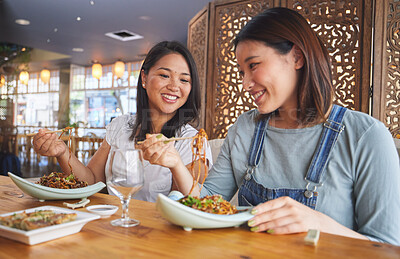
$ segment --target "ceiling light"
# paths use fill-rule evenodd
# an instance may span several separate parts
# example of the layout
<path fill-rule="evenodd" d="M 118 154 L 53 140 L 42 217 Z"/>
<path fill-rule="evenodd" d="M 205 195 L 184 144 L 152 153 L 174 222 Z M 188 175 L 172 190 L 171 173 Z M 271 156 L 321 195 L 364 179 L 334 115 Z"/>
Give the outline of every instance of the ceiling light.
<path fill-rule="evenodd" d="M 46 69 L 43 69 L 40 74 L 40 77 L 42 81 L 44 84 L 48 84 L 50 80 L 50 71 Z"/>
<path fill-rule="evenodd" d="M 54 32 L 58 32 L 58 28 L 54 28 Z"/>
<path fill-rule="evenodd" d="M 25 19 L 16 19 L 15 22 L 16 23 L 20 25 L 29 25 L 30 23 L 30 21 Z"/>
<path fill-rule="evenodd" d="M 90 1 L 90 5 L 92 5 L 92 6 L 96 3 L 92 0 Z"/>
<path fill-rule="evenodd" d="M 139 18 L 139 19 L 147 21 L 151 20 L 151 17 L 149 16 L 141 16 L 137 18 Z"/>
<path fill-rule="evenodd" d="M 98 63 L 96 63 L 92 65 L 92 76 L 97 79 L 99 80 L 102 76 L 102 65 Z"/>
<path fill-rule="evenodd" d="M 73 48 L 72 51 L 75 52 L 82 52 L 85 50 L 82 48 Z"/>
<path fill-rule="evenodd" d="M 76 19 L 77 21 L 81 21 L 81 17 L 78 16 Z"/>
<path fill-rule="evenodd" d="M 124 62 L 120 61 L 116 61 L 118 62 L 115 62 L 114 67 L 114 73 L 117 78 L 121 78 L 124 74 L 125 70 L 125 66 Z"/>
<path fill-rule="evenodd" d="M 29 80 L 29 73 L 26 71 L 21 71 L 20 76 L 19 74 L 19 79 L 23 85 L 24 84 L 27 85 Z"/>

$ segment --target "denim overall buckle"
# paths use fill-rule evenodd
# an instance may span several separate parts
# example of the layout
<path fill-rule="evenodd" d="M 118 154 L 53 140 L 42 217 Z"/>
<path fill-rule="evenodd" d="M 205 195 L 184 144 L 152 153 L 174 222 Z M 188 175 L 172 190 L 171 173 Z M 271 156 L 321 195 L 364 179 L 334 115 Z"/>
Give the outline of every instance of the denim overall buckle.
<path fill-rule="evenodd" d="M 247 169 L 246 172 L 245 178 L 248 182 L 251 178 L 251 176 L 255 170 L 256 166 L 254 166 L 252 167 Z"/>
<path fill-rule="evenodd" d="M 340 123 L 337 122 L 329 119 L 326 119 L 328 120 L 324 123 L 324 127 L 328 128 L 336 132 L 340 133 L 344 130 L 345 126 Z"/>
<path fill-rule="evenodd" d="M 309 181 L 305 178 L 305 179 L 307 182 L 307 184 L 305 188 L 306 190 L 304 192 L 304 196 L 308 199 L 313 197 L 315 192 L 317 194 L 319 193 L 317 192 L 316 191 L 317 187 L 319 187 L 323 186 L 323 183 L 318 184 L 313 186 L 313 189 L 312 190 L 310 189 L 309 188 L 311 182 Z"/>

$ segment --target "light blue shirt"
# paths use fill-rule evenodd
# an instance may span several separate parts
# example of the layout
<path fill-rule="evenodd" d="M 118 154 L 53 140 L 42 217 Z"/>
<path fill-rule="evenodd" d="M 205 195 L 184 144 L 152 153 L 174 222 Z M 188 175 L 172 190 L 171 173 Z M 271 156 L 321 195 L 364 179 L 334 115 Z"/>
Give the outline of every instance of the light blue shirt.
<path fill-rule="evenodd" d="M 340 134 L 327 165 L 325 174 L 322 180 L 324 186 L 317 188 L 318 196 L 316 210 L 328 215 L 339 223 L 366 236 L 371 240 L 386 242 L 400 246 L 400 167 L 399 158 L 392 137 L 386 128 L 384 124 L 364 113 L 348 110 L 344 117 L 345 130 Z M 267 188 L 305 188 L 307 182 L 304 179 L 323 130 L 323 124 L 301 129 L 284 129 L 268 126 L 262 157 L 259 166 L 253 174 L 257 182 L 262 184 Z M 248 156 L 255 125 L 254 118 L 258 113 L 255 109 L 241 115 L 235 124 L 230 128 L 217 160 L 211 170 L 200 195 L 222 194 L 225 199 L 230 200 L 241 184 L 247 168 Z"/>

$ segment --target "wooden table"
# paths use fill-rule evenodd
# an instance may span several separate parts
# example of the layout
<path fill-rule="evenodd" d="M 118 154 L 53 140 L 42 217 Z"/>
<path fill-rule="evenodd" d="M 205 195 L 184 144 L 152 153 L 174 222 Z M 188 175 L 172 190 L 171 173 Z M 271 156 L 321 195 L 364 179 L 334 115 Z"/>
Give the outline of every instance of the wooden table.
<path fill-rule="evenodd" d="M 123 228 L 111 226 L 110 221 L 119 217 L 121 210 L 111 217 L 97 220 L 87 223 L 79 233 L 32 246 L 27 245 L 0 237 L 0 258 L 97 258 L 164 258 L 168 257 L 177 258 L 342 258 L 400 258 L 400 247 L 322 233 L 317 247 L 304 245 L 305 233 L 290 235 L 271 235 L 264 233 L 252 233 L 247 227 L 206 230 L 195 230 L 187 232 L 163 219 L 156 209 L 154 203 L 133 200 L 130 205 L 130 211 L 132 216 L 141 222 L 140 226 L 129 228 Z M 63 201 L 47 201 L 42 203 L 26 194 L 21 197 L 21 192 L 8 177 L 0 176 L 0 214 L 30 208 L 46 205 L 62 206 Z M 119 205 L 118 197 L 98 193 L 90 197 L 90 205 L 101 204 L 110 204 Z M 80 211 L 86 211 L 83 207 Z"/>

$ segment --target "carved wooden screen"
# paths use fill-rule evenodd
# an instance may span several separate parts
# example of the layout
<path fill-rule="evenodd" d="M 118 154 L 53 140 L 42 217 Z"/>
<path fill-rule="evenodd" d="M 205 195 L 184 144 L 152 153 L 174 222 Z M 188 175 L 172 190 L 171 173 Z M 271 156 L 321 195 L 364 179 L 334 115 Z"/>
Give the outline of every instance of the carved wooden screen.
<path fill-rule="evenodd" d="M 243 1 L 238 3 L 219 5 L 215 6 L 215 13 L 214 50 L 214 58 L 215 66 L 213 78 L 213 84 L 208 84 L 207 93 L 213 92 L 213 96 L 208 96 L 207 102 L 212 102 L 211 107 L 215 107 L 213 118 L 207 119 L 207 130 L 213 129 L 212 138 L 224 138 L 230 125 L 234 123 L 239 115 L 246 111 L 253 109 L 255 106 L 251 97 L 248 92 L 244 90 L 242 84 L 240 83 L 238 70 L 232 44 L 232 41 L 241 28 L 253 17 L 264 10 L 273 7 L 273 0 L 267 1 Z"/>
<path fill-rule="evenodd" d="M 334 84 L 336 88 L 336 102 L 349 108 L 368 112 L 370 81 L 371 16 L 372 16 L 371 0 L 313 1 L 272 0 L 256 1 L 237 1 L 227 0 L 209 4 L 200 14 L 202 19 L 197 16 L 192 20 L 190 24 L 205 20 L 209 23 L 207 31 L 195 30 L 189 24 L 189 49 L 195 54 L 196 62 L 204 66 L 198 70 L 204 69 L 206 88 L 206 108 L 201 126 L 205 128 L 210 138 L 224 138 L 229 128 L 240 114 L 255 107 L 252 99 L 240 83 L 234 54 L 231 41 L 243 26 L 253 17 L 262 11 L 272 7 L 283 6 L 297 10 L 308 19 L 314 29 L 326 44 L 331 54 L 333 63 L 333 70 L 337 73 L 334 77 Z M 206 39 L 208 46 L 204 48 L 199 47 L 198 41 L 194 42 L 195 38 L 204 33 L 206 34 L 200 38 Z M 204 57 L 196 56 L 203 51 L 207 52 L 207 62 L 203 62 Z"/>
<path fill-rule="evenodd" d="M 305 1 L 287 0 L 287 7 L 296 10 L 301 14 L 310 22 L 311 26 L 320 38 L 325 44 L 331 56 L 333 75 L 333 82 L 336 90 L 335 103 L 351 109 L 362 111 L 368 113 L 369 106 L 370 86 L 371 43 L 371 24 L 372 12 L 371 1 L 355 0 L 324 1 L 318 0 Z"/>
<path fill-rule="evenodd" d="M 198 69 L 201 91 L 201 106 L 200 121 L 199 123 L 201 128 L 205 128 L 205 119 L 206 115 L 205 111 L 206 103 L 206 82 L 207 74 L 206 76 L 207 61 L 206 63 L 207 58 L 209 26 L 209 9 L 210 9 L 207 5 L 203 10 L 198 13 L 189 23 L 188 30 L 188 47 L 191 51 L 196 63 Z"/>
<path fill-rule="evenodd" d="M 375 21 L 374 73 L 373 72 L 374 80 L 373 116 L 384 122 L 393 136 L 400 138 L 400 53 L 400 0 L 386 0 L 384 1 L 377 1 L 375 10 Z"/>

